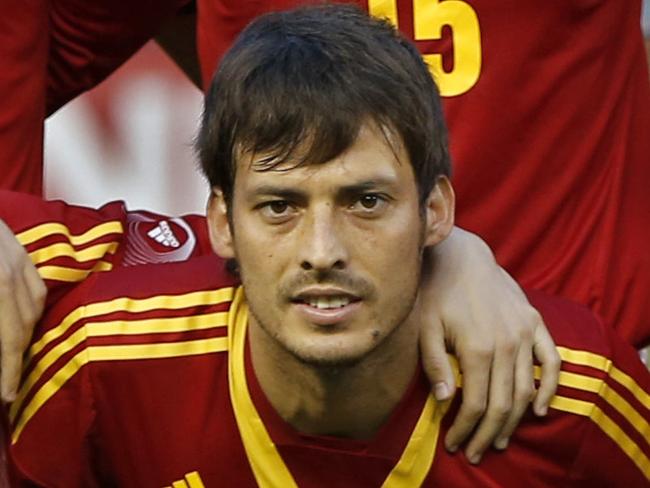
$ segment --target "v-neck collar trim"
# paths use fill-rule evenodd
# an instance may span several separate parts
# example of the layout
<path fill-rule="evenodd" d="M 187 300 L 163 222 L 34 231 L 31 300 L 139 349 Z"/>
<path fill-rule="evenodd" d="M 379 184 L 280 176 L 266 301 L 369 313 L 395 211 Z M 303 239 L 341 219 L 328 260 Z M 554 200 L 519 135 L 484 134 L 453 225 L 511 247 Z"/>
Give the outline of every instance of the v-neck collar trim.
<path fill-rule="evenodd" d="M 228 373 L 231 402 L 244 447 L 255 478 L 260 488 L 278 488 L 297 487 L 295 480 L 280 454 L 260 416 L 251 397 L 246 376 L 245 356 L 246 350 L 246 332 L 248 320 L 248 310 L 245 302 L 243 288 L 239 286 L 230 309 L 228 325 L 229 359 Z M 409 488 L 421 485 L 428 473 L 433 462 L 442 419 L 450 402 L 438 404 L 430 393 L 425 403 L 409 439 L 399 459 L 382 485 L 383 488 Z"/>

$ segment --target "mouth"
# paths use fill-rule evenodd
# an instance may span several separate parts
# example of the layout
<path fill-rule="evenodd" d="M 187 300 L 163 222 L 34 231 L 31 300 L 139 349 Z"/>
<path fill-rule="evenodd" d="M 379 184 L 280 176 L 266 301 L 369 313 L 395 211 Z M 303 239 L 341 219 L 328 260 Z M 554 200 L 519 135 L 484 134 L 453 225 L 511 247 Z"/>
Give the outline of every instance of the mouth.
<path fill-rule="evenodd" d="M 319 325 L 326 326 L 340 323 L 350 318 L 361 304 L 361 298 L 345 291 L 328 289 L 330 290 L 311 290 L 301 293 L 291 300 L 301 315 L 310 322 Z"/>
<path fill-rule="evenodd" d="M 315 296 L 311 297 L 307 297 L 304 299 L 297 302 L 298 303 L 302 303 L 321 310 L 326 309 L 335 309 L 344 307 L 348 305 L 353 302 L 352 298 L 348 296 Z"/>
<path fill-rule="evenodd" d="M 361 297 L 342 289 L 332 288 L 310 288 L 299 293 L 290 300 L 294 303 L 303 304 L 319 309 L 332 309 L 341 308 L 353 303 L 361 301 Z"/>

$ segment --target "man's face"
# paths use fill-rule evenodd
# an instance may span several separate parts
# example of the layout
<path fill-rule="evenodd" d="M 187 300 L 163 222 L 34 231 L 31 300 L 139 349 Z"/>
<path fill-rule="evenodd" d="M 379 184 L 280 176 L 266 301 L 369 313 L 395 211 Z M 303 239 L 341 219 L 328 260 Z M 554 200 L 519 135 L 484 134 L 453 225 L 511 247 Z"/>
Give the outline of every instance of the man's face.
<path fill-rule="evenodd" d="M 292 162 L 269 171 L 257 171 L 254 164 L 265 156 L 256 154 L 241 158 L 235 180 L 232 204 L 232 239 L 216 250 L 225 257 L 232 255 L 237 259 L 251 315 L 250 327 L 259 327 L 280 346 L 304 362 L 316 365 L 334 366 L 355 363 L 369 354 L 409 317 L 417 294 L 423 247 L 438 241 L 443 237 L 430 231 L 432 215 L 429 204 L 424 213 L 420 212 L 418 194 L 413 171 L 406 152 L 398 143 L 393 149 L 377 126 L 367 124 L 363 127 L 356 142 L 342 155 L 322 165 L 306 165 L 292 169 Z M 211 205 L 211 223 L 214 228 L 214 213 L 225 207 L 222 200 Z M 222 213 L 220 220 L 222 228 L 225 219 Z M 221 228 L 214 233 L 229 232 Z"/>

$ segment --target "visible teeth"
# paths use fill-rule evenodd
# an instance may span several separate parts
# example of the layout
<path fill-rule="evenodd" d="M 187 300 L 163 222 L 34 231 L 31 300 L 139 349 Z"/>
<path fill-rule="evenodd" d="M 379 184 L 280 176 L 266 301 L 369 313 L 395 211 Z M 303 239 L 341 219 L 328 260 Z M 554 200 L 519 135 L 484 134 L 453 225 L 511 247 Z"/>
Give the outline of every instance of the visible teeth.
<path fill-rule="evenodd" d="M 315 308 L 322 309 L 327 309 L 340 308 L 345 306 L 349 304 L 350 302 L 349 298 L 345 297 L 327 296 L 329 297 L 315 297 L 307 299 L 307 303 L 311 306 Z"/>

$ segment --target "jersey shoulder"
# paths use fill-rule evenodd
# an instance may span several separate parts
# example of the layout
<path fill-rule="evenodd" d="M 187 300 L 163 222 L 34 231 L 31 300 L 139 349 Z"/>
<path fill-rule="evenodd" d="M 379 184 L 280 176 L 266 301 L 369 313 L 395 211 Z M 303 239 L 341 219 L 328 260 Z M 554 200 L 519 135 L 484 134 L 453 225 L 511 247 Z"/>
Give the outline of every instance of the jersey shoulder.
<path fill-rule="evenodd" d="M 612 349 L 612 335 L 609 326 L 597 315 L 587 307 L 567 299 L 536 290 L 525 290 L 531 304 L 541 315 L 551 335 L 558 346 L 589 351 L 593 353 L 609 356 Z"/>
<path fill-rule="evenodd" d="M 51 335 L 54 329 L 57 335 L 62 334 L 61 327 L 72 323 L 96 325 L 97 320 L 110 321 L 121 320 L 121 330 L 127 334 L 143 320 L 173 316 L 179 319 L 218 310 L 227 311 L 239 281 L 226 268 L 226 263 L 215 255 L 206 255 L 177 262 L 149 264 L 127 267 L 116 267 L 111 270 L 92 274 L 47 309 L 35 332 L 33 342 L 38 342 L 42 336 Z M 180 321 L 177 330 L 182 329 Z"/>

